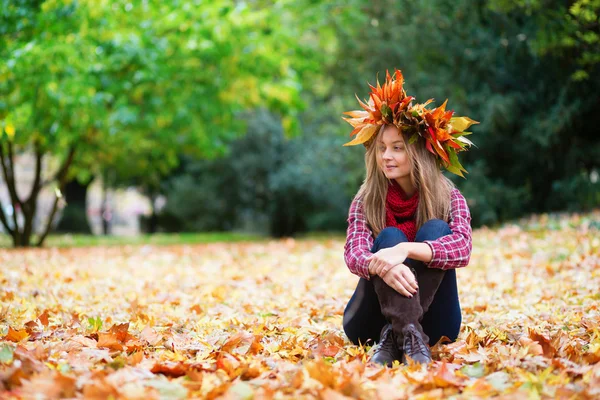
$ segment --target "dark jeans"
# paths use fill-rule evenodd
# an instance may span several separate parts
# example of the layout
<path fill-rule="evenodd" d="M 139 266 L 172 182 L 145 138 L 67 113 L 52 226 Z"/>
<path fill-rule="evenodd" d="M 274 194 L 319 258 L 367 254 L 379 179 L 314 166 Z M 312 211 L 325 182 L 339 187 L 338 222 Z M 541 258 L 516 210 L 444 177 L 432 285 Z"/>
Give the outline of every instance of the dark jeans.
<path fill-rule="evenodd" d="M 369 339 L 378 343 L 382 327 L 388 322 L 382 314 L 379 301 L 372 282 L 361 277 L 355 291 L 344 311 L 343 326 L 345 333 L 354 344 L 365 344 Z M 457 339 L 462 319 L 460 305 L 458 296 L 455 270 L 451 269 L 446 271 L 442 281 L 428 310 L 423 316 L 421 323 L 423 330 L 430 338 L 429 345 L 434 345 L 442 336 L 446 336 L 453 341 Z M 422 242 L 426 240 L 434 240 L 452 233 L 447 223 L 438 219 L 433 219 L 425 223 L 417 233 L 415 242 Z M 392 247 L 401 242 L 409 242 L 403 232 L 396 228 L 388 227 L 381 231 L 375 240 L 371 252 L 375 253 L 380 249 Z M 406 259 L 405 264 L 412 268 L 419 264 L 424 267 L 422 262 L 410 259 Z"/>

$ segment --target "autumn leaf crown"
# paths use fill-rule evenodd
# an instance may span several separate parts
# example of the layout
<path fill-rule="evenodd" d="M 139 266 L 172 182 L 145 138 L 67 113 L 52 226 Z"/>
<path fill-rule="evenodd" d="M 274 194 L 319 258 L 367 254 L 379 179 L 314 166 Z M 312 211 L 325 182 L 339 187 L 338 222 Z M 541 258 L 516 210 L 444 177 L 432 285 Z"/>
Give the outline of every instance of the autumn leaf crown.
<path fill-rule="evenodd" d="M 430 99 L 422 104 L 411 104 L 415 97 L 407 96 L 403 88 L 404 78 L 400 70 L 395 69 L 395 73 L 393 77 L 386 70 L 386 80 L 382 87 L 377 79 L 377 88 L 370 85 L 371 91 L 369 99 L 366 103 L 362 101 L 356 96 L 362 109 L 343 113 L 351 118 L 343 117 L 354 128 L 350 135 L 357 137 L 343 146 L 363 144 L 366 148 L 371 144 L 376 134 L 382 125 L 393 124 L 410 138 L 408 143 L 413 145 L 418 139 L 425 140 L 426 149 L 437 158 L 440 164 L 450 172 L 463 177 L 465 170 L 458 160 L 457 153 L 465 150 L 473 144 L 466 136 L 472 133 L 465 131 L 470 125 L 480 123 L 465 116 L 461 117 L 453 117 L 454 111 L 446 111 L 447 100 L 440 106 L 432 110 L 425 107 L 434 101 Z"/>

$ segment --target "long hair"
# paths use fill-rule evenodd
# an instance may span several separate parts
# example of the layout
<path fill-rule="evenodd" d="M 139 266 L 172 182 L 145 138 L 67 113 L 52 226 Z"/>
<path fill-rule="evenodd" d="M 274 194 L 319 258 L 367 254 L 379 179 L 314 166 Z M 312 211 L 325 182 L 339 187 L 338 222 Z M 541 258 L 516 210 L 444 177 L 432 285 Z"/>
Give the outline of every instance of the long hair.
<path fill-rule="evenodd" d="M 450 195 L 454 186 L 452 182 L 442 174 L 435 157 L 426 149 L 424 141 L 420 138 L 413 144 L 408 145 L 408 138 L 402 134 L 411 167 L 410 180 L 419 193 L 419 202 L 416 213 L 416 225 L 418 230 L 426 222 L 431 219 L 440 219 L 448 222 L 450 210 Z M 366 173 L 365 178 L 356 196 L 363 200 L 363 211 L 374 236 L 378 235 L 385 227 L 386 213 L 386 200 L 389 182 L 378 164 L 377 143 L 387 125 L 383 125 L 367 147 L 365 158 Z"/>

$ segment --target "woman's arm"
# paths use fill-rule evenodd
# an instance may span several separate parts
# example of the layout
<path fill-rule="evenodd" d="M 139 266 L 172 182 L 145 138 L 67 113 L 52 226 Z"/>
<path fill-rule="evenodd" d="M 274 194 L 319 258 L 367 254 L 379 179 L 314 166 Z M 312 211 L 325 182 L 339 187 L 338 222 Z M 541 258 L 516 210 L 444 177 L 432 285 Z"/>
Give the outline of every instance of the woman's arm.
<path fill-rule="evenodd" d="M 428 244 L 424 243 L 414 242 L 404 242 L 397 245 L 403 248 L 407 253 L 407 258 L 415 260 L 422 261 L 428 264 L 432 259 L 433 253 L 431 248 Z"/>
<path fill-rule="evenodd" d="M 449 224 L 452 233 L 432 241 L 426 241 L 423 243 L 429 246 L 432 253 L 431 260 L 428 265 L 430 268 L 451 269 L 465 267 L 469 263 L 472 247 L 472 229 L 470 224 L 471 220 L 470 212 L 466 201 L 464 197 L 458 189 L 454 189 L 451 194 L 451 206 Z"/>
<path fill-rule="evenodd" d="M 372 233 L 367 224 L 363 211 L 361 199 L 355 198 L 350 207 L 348 221 L 347 237 L 345 246 L 344 257 L 346 263 L 349 269 L 354 275 L 370 280 L 369 265 L 372 255 L 370 251 L 373 245 L 373 240 Z"/>

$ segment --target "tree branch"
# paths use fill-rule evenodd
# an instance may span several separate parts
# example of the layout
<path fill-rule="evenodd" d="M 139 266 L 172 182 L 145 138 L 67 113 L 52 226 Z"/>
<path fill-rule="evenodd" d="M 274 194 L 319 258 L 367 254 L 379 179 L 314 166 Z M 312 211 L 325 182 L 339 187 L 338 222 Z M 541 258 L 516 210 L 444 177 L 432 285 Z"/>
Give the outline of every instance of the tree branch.
<path fill-rule="evenodd" d="M 75 151 L 75 145 L 73 144 L 65 161 L 59 170 L 57 174 L 57 179 L 59 183 L 59 190 L 62 192 L 66 183 L 66 178 L 68 170 L 72 163 L 74 157 Z M 46 227 L 43 233 L 40 237 L 36 245 L 38 247 L 42 245 L 46 237 L 50 231 L 54 217 L 56 213 L 58 207 L 58 203 L 60 198 L 56 196 Z"/>

